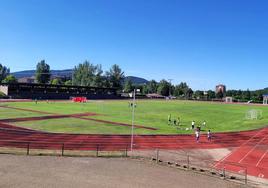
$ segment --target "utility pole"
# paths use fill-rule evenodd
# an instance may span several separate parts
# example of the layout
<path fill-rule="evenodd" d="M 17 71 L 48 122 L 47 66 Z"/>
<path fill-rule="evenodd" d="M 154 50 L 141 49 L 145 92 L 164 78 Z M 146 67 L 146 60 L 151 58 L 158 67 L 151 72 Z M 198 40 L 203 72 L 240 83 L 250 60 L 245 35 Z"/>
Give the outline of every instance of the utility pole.
<path fill-rule="evenodd" d="M 74 84 L 74 70 L 72 70 L 72 87 Z"/>
<path fill-rule="evenodd" d="M 170 84 L 169 93 L 169 97 L 171 97 L 171 81 L 174 79 L 168 79 Z"/>
<path fill-rule="evenodd" d="M 131 153 L 133 151 L 133 147 L 134 137 L 134 124 L 135 110 L 135 99 L 136 89 L 134 89 L 133 94 L 132 110 L 132 122 L 131 137 Z"/>

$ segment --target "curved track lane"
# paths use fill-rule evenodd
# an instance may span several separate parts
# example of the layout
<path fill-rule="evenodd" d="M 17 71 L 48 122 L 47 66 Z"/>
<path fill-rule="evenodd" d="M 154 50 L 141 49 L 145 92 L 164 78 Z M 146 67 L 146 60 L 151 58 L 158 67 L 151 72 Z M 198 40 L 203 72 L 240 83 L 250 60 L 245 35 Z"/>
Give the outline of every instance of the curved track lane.
<path fill-rule="evenodd" d="M 4 123 L 0 123 L 0 146 L 8 146 L 12 142 L 16 142 L 18 147 L 20 147 L 21 143 L 27 143 L 36 144 L 36 147 L 38 147 L 38 143 L 42 144 L 42 148 L 44 144 L 47 145 L 46 148 L 54 148 L 56 145 L 64 143 L 67 148 L 72 149 L 78 149 L 85 150 L 96 149 L 96 144 L 108 150 L 115 150 L 120 148 L 124 149 L 130 145 L 131 135 L 113 135 L 91 134 L 78 134 L 56 133 L 50 133 L 39 131 L 18 127 Z M 218 148 L 237 147 L 241 145 L 248 140 L 253 136 L 260 130 L 255 130 L 253 131 L 247 131 L 231 133 L 220 133 L 214 134 L 211 142 L 207 141 L 206 135 L 201 135 L 200 143 L 196 143 L 194 135 L 134 135 L 134 149 L 146 149 L 150 148 L 169 149 L 192 149 L 197 148 L 201 149 Z M 16 144 L 12 144 L 12 146 L 16 146 Z"/>

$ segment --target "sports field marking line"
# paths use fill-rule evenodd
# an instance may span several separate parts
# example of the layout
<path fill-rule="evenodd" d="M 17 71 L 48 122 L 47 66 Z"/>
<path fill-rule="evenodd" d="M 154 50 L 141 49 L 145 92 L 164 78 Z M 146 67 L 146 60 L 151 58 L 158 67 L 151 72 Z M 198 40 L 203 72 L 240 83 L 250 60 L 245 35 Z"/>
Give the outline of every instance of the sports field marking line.
<path fill-rule="evenodd" d="M 49 120 L 55 119 L 72 118 L 77 118 L 85 116 L 94 116 L 98 114 L 90 113 L 78 113 L 76 114 L 61 114 L 63 115 L 59 114 L 55 115 L 39 116 L 25 117 L 10 118 L 6 119 L 0 119 L 0 122 L 17 122 L 32 121 Z"/>
<path fill-rule="evenodd" d="M 257 135 L 261 132 L 267 129 L 265 128 L 260 130 L 256 133 L 256 134 L 251 137 L 250 138 L 250 139 L 246 141 L 237 148 L 235 149 L 231 152 L 216 163 L 213 167 L 214 168 L 220 163 L 226 159 L 227 158 L 234 153 L 243 146 L 245 145 L 250 141 Z"/>
<path fill-rule="evenodd" d="M 44 112 L 46 111 L 33 110 L 25 108 L 14 107 L 8 106 L 0 106 L 0 107 L 5 108 L 18 110 L 32 112 L 43 114 L 55 114 L 57 113 Z"/>
<path fill-rule="evenodd" d="M 266 136 L 259 141 L 251 150 L 246 153 L 247 154 L 243 156 L 238 162 L 239 163 L 240 163 L 253 151 L 256 147 L 260 145 L 260 143 L 268 137 L 268 135 Z"/>
<path fill-rule="evenodd" d="M 263 159 L 268 152 L 268 148 L 266 151 L 261 157 L 257 163 L 256 166 L 256 168 Z"/>
<path fill-rule="evenodd" d="M 61 115 L 61 114 L 47 112 L 43 111 L 33 110 L 22 108 L 13 107 L 5 106 L 0 106 L 0 107 L 13 109 L 32 112 L 43 114 L 51 114 L 52 116 L 55 115 L 53 116 Z M 109 123 L 113 124 L 114 125 L 127 126 L 131 126 L 131 124 L 122 123 L 109 121 L 95 119 L 93 118 L 85 118 L 85 120 L 90 120 L 98 122 Z M 152 130 L 157 130 L 157 128 L 150 127 L 139 125 L 133 125 L 137 128 Z M 78 117 L 73 114 L 70 114 L 71 119 L 72 118 L 83 119 L 81 115 L 81 117 L 78 116 Z M 64 116 L 69 116 L 67 115 L 62 115 Z M 99 114 L 94 114 L 97 115 Z M 43 116 L 38 116 L 41 117 Z M 61 118 L 56 118 L 59 119 Z M 71 116 L 73 115 L 74 115 L 74 116 Z"/>

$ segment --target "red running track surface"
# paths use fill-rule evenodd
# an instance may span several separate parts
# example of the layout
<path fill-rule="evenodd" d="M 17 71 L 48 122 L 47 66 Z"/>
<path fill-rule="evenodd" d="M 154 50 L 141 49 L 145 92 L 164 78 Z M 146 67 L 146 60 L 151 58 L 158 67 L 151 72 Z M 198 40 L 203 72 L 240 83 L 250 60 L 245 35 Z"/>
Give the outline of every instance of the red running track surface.
<path fill-rule="evenodd" d="M 129 145 L 131 139 L 130 135 L 117 135 L 85 134 L 77 134 L 55 133 L 50 133 L 32 130 L 24 128 L 13 126 L 6 123 L 0 123 L 0 139 L 3 145 L 6 140 L 20 142 L 47 142 L 49 148 L 49 145 L 53 146 L 53 144 L 60 143 L 72 144 L 83 143 L 82 149 L 89 149 L 86 147 L 94 144 L 98 144 L 102 145 L 111 150 L 118 145 L 124 146 Z M 227 134 L 225 133 L 214 134 L 211 142 L 206 140 L 206 135 L 201 136 L 200 142 L 196 144 L 194 135 L 135 135 L 134 138 L 135 149 L 159 148 L 160 149 L 183 149 L 206 148 L 218 148 L 237 147 L 239 146 L 252 137 L 255 133 L 255 131 L 244 131 L 246 132 L 232 133 Z"/>
<path fill-rule="evenodd" d="M 256 133 L 252 135 L 249 139 L 244 141 L 241 145 L 228 155 L 221 160 L 220 162 L 232 163 L 236 163 L 241 165 L 247 167 L 247 173 L 250 175 L 268 179 L 268 128 L 266 128 L 253 132 Z M 238 171 L 235 167 L 227 165 L 226 169 L 229 170 L 234 171 Z"/>
<path fill-rule="evenodd" d="M 247 167 L 248 174 L 264 178 L 268 178 L 268 128 L 258 130 L 229 133 L 218 133 L 213 135 L 212 141 L 206 141 L 206 135 L 202 135 L 199 143 L 196 143 L 194 135 L 134 135 L 134 149 L 154 149 L 154 148 L 175 150 L 178 149 L 205 149 L 238 147 L 232 153 L 220 161 L 221 162 L 237 163 Z M 104 150 L 117 150 L 129 148 L 131 137 L 130 135 L 112 135 L 90 134 L 76 134 L 54 133 L 41 132 L 14 126 L 0 122 L 0 147 L 7 146 L 25 148 L 29 142 L 32 148 L 45 149 L 59 149 L 64 142 L 65 149 L 74 150 L 96 150 L 96 146 Z M 240 170 L 231 165 L 226 165 L 227 170 L 236 171 Z"/>

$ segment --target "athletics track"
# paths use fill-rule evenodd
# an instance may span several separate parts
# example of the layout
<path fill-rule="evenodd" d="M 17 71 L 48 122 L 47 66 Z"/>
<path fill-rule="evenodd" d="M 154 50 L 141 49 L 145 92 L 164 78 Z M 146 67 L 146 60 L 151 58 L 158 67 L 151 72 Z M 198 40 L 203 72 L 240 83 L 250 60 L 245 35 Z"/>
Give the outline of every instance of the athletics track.
<path fill-rule="evenodd" d="M 231 153 L 218 162 L 215 166 L 220 168 L 221 164 L 226 163 L 225 169 L 238 172 L 242 168 L 237 168 L 233 165 L 227 165 L 232 163 L 247 167 L 247 174 L 263 178 L 268 179 L 268 127 L 262 129 L 229 133 L 215 133 L 211 142 L 208 142 L 205 135 L 201 135 L 200 143 L 195 143 L 193 135 L 135 135 L 134 140 L 134 149 L 141 150 L 150 148 L 153 149 L 157 148 L 170 150 L 191 149 L 202 149 L 225 148 L 234 148 Z M 14 109 L 41 113 L 47 115 L 38 117 L 22 118 L 4 119 L 0 120 L 0 147 L 7 146 L 26 148 L 28 143 L 31 143 L 31 148 L 42 149 L 58 149 L 63 142 L 65 146 L 65 149 L 74 150 L 94 150 L 98 147 L 104 150 L 116 150 L 129 148 L 129 144 L 131 139 L 130 135 L 111 135 L 89 134 L 77 134 L 55 133 L 50 133 L 28 129 L 11 125 L 10 122 L 23 121 L 36 121 L 45 119 L 62 118 L 78 118 L 90 120 L 96 120 L 91 118 L 85 118 L 82 116 L 93 116 L 98 114 L 91 113 L 64 115 L 54 114 L 26 109 L 18 108 Z M 127 124 L 106 121 L 106 122 L 121 126 L 131 126 Z M 148 129 L 149 127 L 138 125 L 134 125 L 138 128 L 143 128 Z M 10 108 L 12 107 L 0 106 L 3 108 Z"/>

